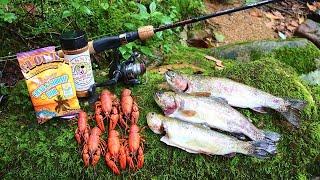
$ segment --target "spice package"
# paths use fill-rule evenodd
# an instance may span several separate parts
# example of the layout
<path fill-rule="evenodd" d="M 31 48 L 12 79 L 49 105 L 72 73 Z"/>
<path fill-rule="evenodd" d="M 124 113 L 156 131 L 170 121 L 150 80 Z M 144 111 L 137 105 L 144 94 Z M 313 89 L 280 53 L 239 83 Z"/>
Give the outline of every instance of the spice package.
<path fill-rule="evenodd" d="M 72 115 L 78 112 L 80 108 L 75 89 L 71 68 L 68 62 L 58 56 L 55 51 L 55 47 L 51 46 L 27 52 L 18 53 L 17 58 L 22 72 L 26 80 L 27 85 L 30 97 L 34 107 L 38 121 L 38 123 L 43 123 L 54 117 L 59 117 Z"/>

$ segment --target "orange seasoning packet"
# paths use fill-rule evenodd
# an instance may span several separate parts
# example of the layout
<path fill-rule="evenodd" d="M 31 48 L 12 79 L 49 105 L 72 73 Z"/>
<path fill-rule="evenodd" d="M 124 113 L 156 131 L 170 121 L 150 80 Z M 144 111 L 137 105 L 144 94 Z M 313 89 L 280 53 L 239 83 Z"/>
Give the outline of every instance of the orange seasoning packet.
<path fill-rule="evenodd" d="M 18 53 L 17 58 L 22 72 L 25 77 L 30 97 L 35 110 L 38 123 L 43 123 L 54 117 L 59 117 L 72 115 L 79 112 L 80 106 L 77 98 L 70 64 L 63 59 L 59 57 L 55 51 L 55 47 L 51 46 L 27 52 Z"/>

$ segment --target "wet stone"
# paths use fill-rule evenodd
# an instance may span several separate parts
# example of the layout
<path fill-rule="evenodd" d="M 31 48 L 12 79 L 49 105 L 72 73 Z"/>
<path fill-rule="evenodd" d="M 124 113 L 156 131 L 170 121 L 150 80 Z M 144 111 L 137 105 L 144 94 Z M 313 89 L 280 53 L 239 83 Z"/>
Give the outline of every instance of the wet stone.
<path fill-rule="evenodd" d="M 295 34 L 301 37 L 307 38 L 308 39 L 312 42 L 319 48 L 320 48 L 320 24 L 312 20 L 308 19 L 304 22 L 304 23 L 299 26 L 296 31 Z"/>
<path fill-rule="evenodd" d="M 270 40 L 260 41 L 256 41 L 245 43 L 230 45 L 220 47 L 212 49 L 212 55 L 218 58 L 225 59 L 231 59 L 243 61 L 249 61 L 249 60 L 253 58 L 251 57 L 258 53 L 261 54 L 266 54 L 271 52 L 276 49 L 278 49 L 284 47 L 294 48 L 301 47 L 306 47 L 306 46 L 311 43 L 306 39 L 302 39 L 298 38 L 300 39 L 294 39 L 283 41 Z"/>

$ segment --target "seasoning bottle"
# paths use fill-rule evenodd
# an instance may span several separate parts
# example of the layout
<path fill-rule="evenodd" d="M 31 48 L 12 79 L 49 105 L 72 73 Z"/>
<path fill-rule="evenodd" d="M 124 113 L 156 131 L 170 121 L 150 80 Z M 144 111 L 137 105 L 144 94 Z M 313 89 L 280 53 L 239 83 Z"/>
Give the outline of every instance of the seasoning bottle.
<path fill-rule="evenodd" d="M 65 60 L 70 63 L 75 84 L 76 92 L 77 97 L 87 97 L 89 88 L 94 84 L 94 78 L 92 68 L 89 51 L 88 43 L 86 35 L 83 31 L 70 31 L 62 34 L 60 38 L 61 47 L 64 54 Z"/>

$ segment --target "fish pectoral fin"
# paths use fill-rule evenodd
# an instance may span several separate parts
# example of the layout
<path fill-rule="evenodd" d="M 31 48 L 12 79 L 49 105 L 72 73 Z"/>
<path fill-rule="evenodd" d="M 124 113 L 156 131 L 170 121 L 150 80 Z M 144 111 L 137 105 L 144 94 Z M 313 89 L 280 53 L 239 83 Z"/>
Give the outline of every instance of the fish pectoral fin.
<path fill-rule="evenodd" d="M 232 153 L 224 155 L 225 157 L 229 157 L 230 158 L 235 156 L 237 154 L 235 153 Z"/>
<path fill-rule="evenodd" d="M 164 136 L 159 140 L 170 146 L 176 147 L 186 151 L 190 153 L 197 154 L 198 154 L 200 153 L 194 150 L 189 149 L 176 144 L 174 142 L 170 141 L 170 139 L 166 136 Z"/>
<path fill-rule="evenodd" d="M 181 113 L 186 116 L 191 117 L 196 115 L 196 111 L 190 110 L 182 110 Z"/>
<path fill-rule="evenodd" d="M 190 93 L 190 95 L 197 96 L 206 97 L 210 97 L 211 95 L 211 93 L 209 92 L 192 92 L 194 93 Z"/>
<path fill-rule="evenodd" d="M 261 113 L 267 113 L 267 112 L 266 108 L 262 107 L 253 107 L 255 108 L 251 108 L 255 111 Z"/>
<path fill-rule="evenodd" d="M 214 100 L 223 104 L 228 104 L 228 101 L 225 99 L 221 97 L 215 97 L 211 98 L 214 99 Z M 230 106 L 230 105 L 229 104 L 229 106 Z"/>

